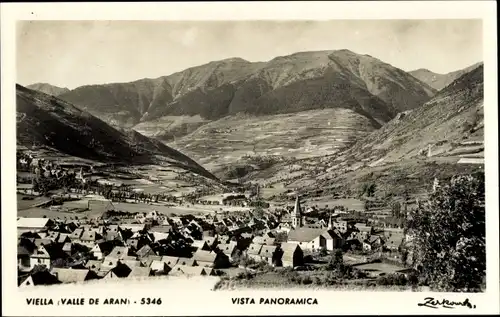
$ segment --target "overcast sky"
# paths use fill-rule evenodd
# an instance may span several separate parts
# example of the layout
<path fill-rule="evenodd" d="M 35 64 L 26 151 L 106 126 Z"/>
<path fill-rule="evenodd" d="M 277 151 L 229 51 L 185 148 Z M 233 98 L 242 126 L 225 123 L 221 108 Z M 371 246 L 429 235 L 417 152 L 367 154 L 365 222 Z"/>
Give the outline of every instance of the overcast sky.
<path fill-rule="evenodd" d="M 240 57 L 250 61 L 263 61 L 301 51 L 348 49 L 361 54 L 368 54 L 407 71 L 423 68 L 439 73 L 445 73 L 466 67 L 482 60 L 482 25 L 480 20 L 335 20 L 309 22 L 305 21 L 275 22 L 252 21 L 240 22 L 175 22 L 153 21 L 35 21 L 19 22 L 17 28 L 17 82 L 23 85 L 42 82 L 72 89 L 81 85 L 131 81 L 147 77 L 154 78 L 212 61 L 233 57 Z"/>

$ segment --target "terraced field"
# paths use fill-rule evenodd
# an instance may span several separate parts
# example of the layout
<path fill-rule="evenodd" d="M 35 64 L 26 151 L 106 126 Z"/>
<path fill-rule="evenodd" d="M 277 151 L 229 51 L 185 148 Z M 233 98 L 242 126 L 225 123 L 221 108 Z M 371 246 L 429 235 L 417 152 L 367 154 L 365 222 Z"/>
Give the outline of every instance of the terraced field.
<path fill-rule="evenodd" d="M 146 136 L 152 137 L 166 141 L 174 141 L 176 138 L 181 137 L 194 131 L 201 126 L 209 122 L 209 120 L 205 119 L 198 115 L 194 116 L 166 116 L 150 121 L 142 122 L 133 127 L 135 128 L 133 129 Z"/>
<path fill-rule="evenodd" d="M 215 167 L 236 162 L 245 155 L 275 155 L 287 157 L 303 158 L 331 154 L 365 136 L 375 129 L 370 121 L 365 117 L 351 110 L 338 108 L 308 111 L 286 114 L 254 117 L 241 115 L 228 117 L 203 125 L 195 131 L 169 144 L 173 147 L 182 151 L 210 170 Z"/>

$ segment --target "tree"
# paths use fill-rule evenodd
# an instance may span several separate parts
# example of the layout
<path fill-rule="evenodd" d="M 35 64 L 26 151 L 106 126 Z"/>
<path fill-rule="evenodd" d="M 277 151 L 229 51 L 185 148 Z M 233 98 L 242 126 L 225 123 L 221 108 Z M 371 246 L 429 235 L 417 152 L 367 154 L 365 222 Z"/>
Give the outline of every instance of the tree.
<path fill-rule="evenodd" d="M 319 251 L 319 255 L 321 256 L 325 256 L 328 255 L 328 252 L 326 248 L 325 247 L 321 247 Z"/>
<path fill-rule="evenodd" d="M 406 187 L 403 193 L 404 212 L 406 215 L 408 211 L 408 203 L 410 199 L 410 194 L 408 189 Z"/>
<path fill-rule="evenodd" d="M 326 268 L 327 270 L 331 270 L 335 272 L 336 277 L 340 278 L 344 276 L 346 271 L 346 266 L 344 265 L 343 258 L 343 253 L 341 249 L 335 249 Z"/>
<path fill-rule="evenodd" d="M 422 204 L 415 210 L 410 213 L 407 223 L 408 233 L 413 236 L 413 244 L 412 253 L 414 265 L 419 273 L 420 280 L 435 290 L 444 291 L 479 291 L 485 276 L 485 264 L 486 260 L 485 243 L 484 173 L 474 175 L 456 176 L 452 178 L 450 182 L 431 195 L 427 204 Z"/>
<path fill-rule="evenodd" d="M 365 195 L 368 197 L 374 197 L 374 196 L 376 189 L 376 184 L 374 183 L 364 183 L 361 188 L 360 192 L 360 196 L 364 196 Z"/>
<path fill-rule="evenodd" d="M 49 189 L 47 185 L 47 182 L 43 176 L 36 178 L 33 181 L 33 189 L 35 192 L 39 192 L 40 194 L 45 195 L 48 193 Z"/>
<path fill-rule="evenodd" d="M 252 258 L 245 256 L 241 256 L 239 259 L 239 265 L 244 267 L 245 268 L 246 268 L 251 265 L 257 263 Z"/>
<path fill-rule="evenodd" d="M 366 193 L 368 197 L 373 197 L 376 190 L 376 185 L 375 183 L 371 183 L 367 188 Z"/>
<path fill-rule="evenodd" d="M 372 205 L 372 202 L 368 200 L 365 200 L 364 203 L 364 209 L 365 211 L 369 211 Z"/>
<path fill-rule="evenodd" d="M 408 260 L 408 250 L 404 249 L 402 250 L 401 251 L 401 260 L 404 265 L 406 265 Z"/>
<path fill-rule="evenodd" d="M 396 202 L 393 203 L 391 207 L 392 215 L 394 218 L 399 219 L 401 215 L 401 203 L 396 201 Z"/>
<path fill-rule="evenodd" d="M 103 189 L 102 191 L 103 195 L 106 199 L 110 199 L 112 195 L 112 186 L 106 185 Z"/>
<path fill-rule="evenodd" d="M 257 204 L 256 208 L 254 210 L 254 214 L 256 218 L 260 219 L 264 218 L 264 214 L 265 214 L 263 209 L 260 204 Z"/>
<path fill-rule="evenodd" d="M 279 243 L 286 242 L 288 237 L 287 233 L 280 231 L 282 232 L 277 232 L 275 235 L 276 242 Z"/>

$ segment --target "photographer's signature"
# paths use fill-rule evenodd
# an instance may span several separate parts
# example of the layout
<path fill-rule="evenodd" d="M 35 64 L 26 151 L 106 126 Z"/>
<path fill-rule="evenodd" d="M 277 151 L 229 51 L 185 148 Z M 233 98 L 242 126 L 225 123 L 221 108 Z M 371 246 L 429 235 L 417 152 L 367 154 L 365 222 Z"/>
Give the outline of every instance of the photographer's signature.
<path fill-rule="evenodd" d="M 476 305 L 471 304 L 468 298 L 467 298 L 463 301 L 460 302 L 452 301 L 446 299 L 438 300 L 432 297 L 426 297 L 423 303 L 418 303 L 418 306 L 420 306 L 432 308 L 439 308 L 439 307 L 452 309 L 456 307 L 457 306 L 467 307 L 471 309 L 475 309 Z"/>

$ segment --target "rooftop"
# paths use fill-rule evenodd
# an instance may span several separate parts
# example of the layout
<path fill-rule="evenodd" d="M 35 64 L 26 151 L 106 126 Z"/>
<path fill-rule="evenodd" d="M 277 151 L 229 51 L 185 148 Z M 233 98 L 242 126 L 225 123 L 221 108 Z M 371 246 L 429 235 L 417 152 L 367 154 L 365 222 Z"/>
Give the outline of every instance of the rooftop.
<path fill-rule="evenodd" d="M 37 228 L 42 229 L 46 227 L 51 221 L 49 218 L 26 218 L 22 217 L 17 219 L 17 227 L 20 228 Z"/>
<path fill-rule="evenodd" d="M 58 280 L 64 283 L 73 283 L 82 282 L 86 280 L 88 275 L 89 275 L 89 270 L 87 269 L 82 269 L 60 268 L 55 268 L 53 269 L 52 269 L 51 273 L 56 276 Z"/>
<path fill-rule="evenodd" d="M 309 242 L 313 240 L 317 237 L 326 231 L 323 229 L 317 228 L 299 227 L 301 228 L 294 229 L 289 232 L 288 241 Z"/>

